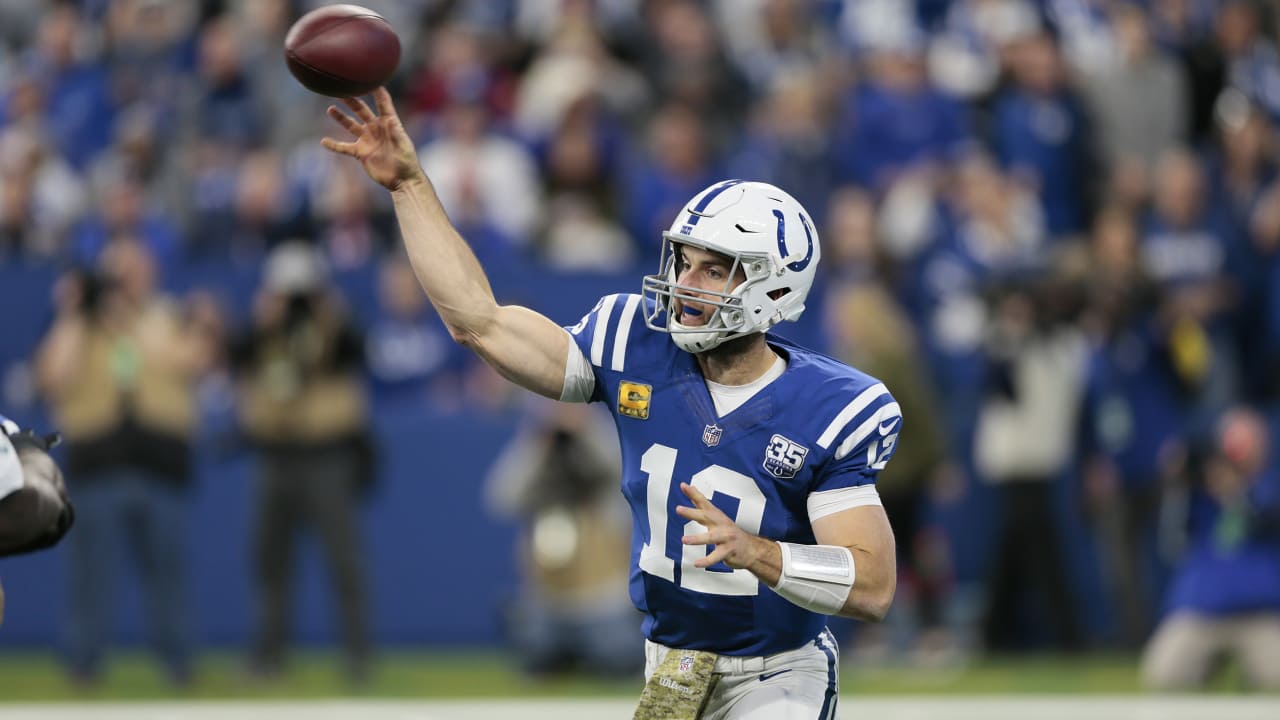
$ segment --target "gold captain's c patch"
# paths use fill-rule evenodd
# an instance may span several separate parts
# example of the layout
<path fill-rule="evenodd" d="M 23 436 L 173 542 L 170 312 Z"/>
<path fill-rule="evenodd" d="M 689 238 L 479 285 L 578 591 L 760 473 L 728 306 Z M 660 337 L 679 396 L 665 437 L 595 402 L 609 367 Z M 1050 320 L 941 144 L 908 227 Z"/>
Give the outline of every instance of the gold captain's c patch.
<path fill-rule="evenodd" d="M 622 381 L 619 386 L 618 397 L 618 412 L 625 416 L 643 420 L 648 418 L 652 391 L 652 386 L 645 384 L 627 381 Z"/>

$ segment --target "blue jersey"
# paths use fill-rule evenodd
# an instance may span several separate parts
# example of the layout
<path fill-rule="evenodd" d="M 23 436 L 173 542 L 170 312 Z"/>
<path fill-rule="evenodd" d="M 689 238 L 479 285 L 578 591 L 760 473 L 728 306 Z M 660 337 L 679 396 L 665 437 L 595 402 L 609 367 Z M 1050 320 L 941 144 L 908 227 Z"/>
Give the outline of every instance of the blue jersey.
<path fill-rule="evenodd" d="M 694 531 L 673 509 L 693 503 L 678 489 L 681 482 L 690 482 L 746 531 L 774 540 L 808 544 L 815 543 L 808 507 L 814 493 L 833 493 L 871 484 L 893 452 L 901 423 L 899 408 L 884 386 L 869 376 L 832 359 L 769 334 L 768 342 L 787 362 L 786 372 L 733 411 L 719 417 L 694 356 L 678 348 L 667 334 L 647 328 L 640 295 L 607 295 L 570 332 L 590 364 L 596 380 L 592 401 L 605 402 L 615 418 L 622 450 L 622 489 L 633 515 L 630 587 L 632 601 L 647 616 L 643 628 L 648 639 L 671 647 L 707 650 L 729 655 L 766 655 L 793 649 L 815 638 L 825 625 L 825 618 L 783 599 L 746 570 L 732 570 L 722 563 L 702 570 L 692 564 L 712 550 L 707 546 L 683 546 L 681 536 Z"/>

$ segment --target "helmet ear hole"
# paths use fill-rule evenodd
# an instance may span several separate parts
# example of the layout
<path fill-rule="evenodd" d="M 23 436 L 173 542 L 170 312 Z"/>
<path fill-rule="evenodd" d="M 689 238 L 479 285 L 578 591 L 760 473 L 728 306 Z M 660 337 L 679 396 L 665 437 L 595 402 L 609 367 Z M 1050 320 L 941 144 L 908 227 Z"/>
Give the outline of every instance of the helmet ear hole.
<path fill-rule="evenodd" d="M 773 290 L 768 294 L 771 299 L 776 301 L 790 294 L 793 290 L 789 287 Z"/>

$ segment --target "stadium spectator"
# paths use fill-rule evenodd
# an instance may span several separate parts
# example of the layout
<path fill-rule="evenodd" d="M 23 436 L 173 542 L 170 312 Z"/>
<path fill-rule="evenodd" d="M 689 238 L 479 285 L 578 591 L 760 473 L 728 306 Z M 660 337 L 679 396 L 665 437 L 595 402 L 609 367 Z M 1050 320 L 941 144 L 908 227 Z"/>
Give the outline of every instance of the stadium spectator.
<path fill-rule="evenodd" d="M 1003 73 L 1018 67 L 1008 59 L 1010 44 L 1036 32 L 1041 24 L 1035 8 L 1025 0 L 950 0 L 944 20 L 932 35 L 928 51 L 928 66 L 930 74 L 939 88 L 951 95 L 969 102 L 981 103 L 995 91 Z"/>
<path fill-rule="evenodd" d="M 188 256 L 195 262 L 209 262 L 222 267 L 256 267 L 272 246 L 311 228 L 305 210 L 306 195 L 290 178 L 283 156 L 274 150 L 263 150 L 239 156 L 224 153 L 214 144 L 204 144 L 197 150 L 190 182 L 194 195 L 192 224 L 189 234 Z"/>
<path fill-rule="evenodd" d="M 109 144 L 116 106 L 107 72 L 95 58 L 83 52 L 92 29 L 82 18 L 80 10 L 75 3 L 55 3 L 41 19 L 35 43 L 22 58 L 22 69 L 40 89 L 43 131 L 48 135 L 50 148 L 77 170 L 83 170 L 95 155 Z"/>
<path fill-rule="evenodd" d="M 287 64 L 280 61 L 281 47 L 298 3 L 293 0 L 233 0 L 226 4 L 230 23 L 239 37 L 244 66 L 253 70 L 248 77 L 251 97 L 264 98 L 264 106 L 270 108 L 271 116 L 268 122 L 267 139 L 269 146 L 284 151 L 302 144 L 311 145 L 317 132 L 315 113 L 323 107 L 323 98 L 309 91 L 295 80 L 289 72 Z M 397 32 L 406 47 L 413 32 L 410 24 L 398 24 Z M 412 3 L 399 3 L 406 8 Z"/>
<path fill-rule="evenodd" d="M 165 213 L 147 206 L 145 190 L 138 178 L 124 172 L 115 176 L 99 175 L 93 189 L 95 212 L 85 215 L 71 233 L 69 253 L 77 265 L 92 265 L 112 238 L 121 235 L 135 236 L 146 245 L 148 252 L 161 269 L 167 269 L 175 266 L 183 250 L 181 238 L 175 225 Z"/>
<path fill-rule="evenodd" d="M 36 129 L 18 125 L 0 131 L 0 179 L 4 180 L 0 202 L 0 246 L 7 255 L 35 262 L 49 262 L 66 256 L 67 235 L 83 211 L 85 202 L 84 179 L 49 146 L 44 133 Z"/>
<path fill-rule="evenodd" d="M 542 262 L 547 266 L 562 272 L 583 272 L 616 273 L 634 267 L 636 253 L 632 239 L 620 225 L 608 216 L 594 196 L 573 192 L 562 192 L 551 199 L 548 205 L 548 226 L 539 241 L 537 249 Z"/>
<path fill-rule="evenodd" d="M 1217 430 L 1211 451 L 1201 467 L 1188 466 L 1190 499 L 1186 519 L 1186 548 L 1166 600 L 1166 614 L 1147 647 L 1142 662 L 1142 679 L 1151 688 L 1170 691 L 1185 691 L 1206 687 L 1226 659 L 1237 662 L 1249 687 L 1272 692 L 1280 688 L 1280 478 L 1271 454 L 1268 425 L 1261 416 L 1248 408 L 1236 407 L 1225 413 Z"/>
<path fill-rule="evenodd" d="M 1082 418 L 1082 462 L 1079 468 L 1085 517 L 1092 525 L 1098 541 L 1100 563 L 1118 643 L 1137 649 L 1150 635 L 1166 575 L 1157 535 L 1163 482 L 1190 426 L 1187 402 L 1158 322 L 1155 290 L 1140 264 L 1136 221 L 1129 209 L 1113 204 L 1099 213 L 1091 239 L 1086 328 L 1090 335 L 1091 347 Z"/>
<path fill-rule="evenodd" d="M 1022 651 L 1045 643 L 1060 651 L 1080 651 L 1084 641 L 1068 568 L 1065 564 L 1055 488 L 1071 464 L 1084 379 L 1086 345 L 1080 332 L 1053 306 L 1047 292 L 1027 284 L 1025 280 L 1010 281 L 994 294 L 992 323 L 987 345 L 988 379 L 976 419 L 974 457 L 979 476 L 998 490 L 997 536 L 990 575 L 984 637 L 989 651 Z"/>
<path fill-rule="evenodd" d="M 1245 356 L 1252 361 L 1245 364 L 1246 380 L 1242 387 L 1247 397 L 1256 396 L 1260 401 L 1271 402 L 1280 398 L 1280 378 L 1272 370 L 1280 359 L 1280 283 L 1276 282 L 1280 274 L 1280 211 L 1280 182 L 1273 182 L 1264 192 L 1251 219 L 1251 226 L 1254 249 L 1259 254 L 1258 273 L 1261 277 L 1255 288 L 1257 293 L 1245 299 L 1246 317 L 1242 330 L 1246 343 Z"/>
<path fill-rule="evenodd" d="M 246 62 L 242 36 L 238 31 L 233 18 L 226 16 L 217 16 L 200 26 L 195 82 L 187 88 L 182 107 L 184 130 L 199 130 L 199 138 L 220 148 L 223 152 L 240 153 L 259 148 L 269 138 L 267 105 L 265 99 L 257 95 Z"/>
<path fill-rule="evenodd" d="M 795 0 L 757 0 L 738 2 L 721 0 L 713 4 L 714 16 L 729 58 L 751 87 L 752 94 L 758 97 L 769 94 L 783 75 L 805 74 L 833 55 L 835 39 L 823 31 L 819 18 L 822 11 L 812 3 Z"/>
<path fill-rule="evenodd" d="M 501 262 L 516 256 L 531 243 L 542 222 L 542 191 L 533 157 L 524 146 L 500 133 L 492 124 L 491 111 L 485 100 L 488 81 L 481 75 L 468 74 L 457 79 L 449 89 L 448 102 L 441 111 L 441 133 L 419 148 L 423 167 L 438 179 L 441 197 L 454 220 L 475 238 L 477 252 L 483 259 Z"/>
<path fill-rule="evenodd" d="M 1188 98 L 1187 81 L 1181 66 L 1161 48 L 1153 44 L 1147 17 L 1140 7 L 1131 3 L 1118 3 L 1112 11 L 1117 50 L 1113 62 L 1083 77 L 1083 86 L 1096 128 L 1095 142 L 1113 193 L 1119 193 L 1132 202 L 1140 202 L 1145 199 L 1156 163 L 1164 153 L 1186 142 L 1188 130 Z"/>
<path fill-rule="evenodd" d="M 90 20 L 101 33 L 99 62 L 108 74 L 111 98 L 119 109 L 114 128 L 109 125 L 113 138 L 119 134 L 119 125 L 128 113 L 144 108 L 163 119 L 151 130 L 165 136 L 153 138 L 157 145 L 163 145 L 178 129 L 174 124 L 185 91 L 191 64 L 189 53 L 196 34 L 200 8 L 187 3 L 157 3 L 144 0 L 117 0 L 89 11 L 101 16 Z"/>
<path fill-rule="evenodd" d="M 375 402 L 380 408 L 387 409 L 409 406 L 419 410 L 429 407 L 457 410 L 466 404 L 470 358 L 461 353 L 439 324 L 439 320 L 419 286 L 407 259 L 398 253 L 383 261 L 378 278 L 378 311 L 366 334 L 365 353 Z"/>
<path fill-rule="evenodd" d="M 792 194 L 806 206 L 820 207 L 832 192 L 831 166 L 828 160 L 831 147 L 825 124 L 825 114 L 829 103 L 817 73 L 808 67 L 775 72 L 771 85 L 752 108 L 752 116 L 737 150 L 731 153 L 726 161 L 727 173 L 733 177 L 756 178 L 791 189 Z"/>
<path fill-rule="evenodd" d="M 633 608 L 626 592 L 628 568 L 628 510 L 615 490 L 621 471 L 617 441 L 608 421 L 586 405 L 553 404 L 533 412 L 527 423 L 498 455 L 485 482 L 486 505 L 495 515 L 516 520 L 520 527 L 517 553 L 522 575 L 519 588 L 508 601 L 504 619 L 505 631 L 526 673 L 541 677 L 570 672 L 611 676 L 638 675 L 642 669 L 643 639 L 640 630 L 641 615 Z"/>
<path fill-rule="evenodd" d="M 1210 204 L 1224 208 L 1234 223 L 1246 227 L 1264 189 L 1277 176 L 1277 159 L 1271 153 L 1274 131 L 1263 110 L 1240 90 L 1229 88 L 1216 100 L 1214 116 L 1217 141 L 1207 155 L 1207 170 Z"/>
<path fill-rule="evenodd" d="M 1238 88 L 1267 111 L 1273 120 L 1280 119 L 1280 90 L 1277 86 L 1280 81 L 1280 56 L 1273 38 L 1267 36 L 1261 18 L 1259 5 L 1249 0 L 1224 0 L 1216 18 L 1216 40 L 1224 71 L 1221 80 L 1225 86 Z M 1215 94 L 1206 99 L 1211 103 L 1216 98 Z"/>
<path fill-rule="evenodd" d="M 638 71 L 617 59 L 606 44 L 599 28 L 590 23 L 596 8 L 593 2 L 567 2 L 562 5 L 562 14 L 553 36 L 540 48 L 520 77 L 515 100 L 513 125 L 521 135 L 536 142 L 546 137 L 569 121 L 568 115 L 586 98 L 592 98 L 593 117 L 599 116 L 627 118 L 643 112 L 645 103 L 651 100 L 649 88 Z"/>
<path fill-rule="evenodd" d="M 663 102 L 678 104 L 690 109 L 707 129 L 705 140 L 717 154 L 723 152 L 725 143 L 736 137 L 748 106 L 750 91 L 746 81 L 727 57 L 717 30 L 704 4 L 687 0 L 658 0 L 643 4 L 644 31 L 640 36 L 636 60 L 649 85 Z"/>
<path fill-rule="evenodd" d="M 310 221 L 317 226 L 317 244 L 337 272 L 348 271 L 366 266 L 376 266 L 376 260 L 393 247 L 394 229 L 389 213 L 380 212 L 372 195 L 373 187 L 361 173 L 353 173 L 339 165 L 325 165 L 326 171 L 314 196 L 310 201 Z"/>
<path fill-rule="evenodd" d="M 433 29 L 426 41 L 419 48 L 424 55 L 416 75 L 407 81 L 406 100 L 407 127 L 418 127 L 424 124 L 431 125 L 462 97 L 468 102 L 482 107 L 487 117 L 499 121 L 505 121 L 511 114 L 517 79 L 492 56 L 496 46 L 486 42 L 481 29 L 459 21 L 448 21 Z"/>
<path fill-rule="evenodd" d="M 533 136 L 533 148 L 541 169 L 544 184 L 552 193 L 569 192 L 589 195 L 597 206 L 616 212 L 618 184 L 621 163 L 629 149 L 622 125 L 603 105 L 603 100 L 593 93 L 585 93 L 566 105 L 556 125 L 548 130 L 547 135 Z"/>
<path fill-rule="evenodd" d="M 824 330 L 834 356 L 881 379 L 894 394 L 905 416 L 918 418 L 903 428 L 899 440 L 913 452 L 903 454 L 881 472 L 877 485 L 895 535 L 898 558 L 899 592 L 887 620 L 891 637 L 884 644 L 895 656 L 927 663 L 953 659 L 957 641 L 944 625 L 952 570 L 946 538 L 933 519 L 935 507 L 954 502 L 963 490 L 963 479 L 952 460 L 946 428 L 933 409 L 937 407 L 936 393 L 919 350 L 919 340 L 907 314 L 887 287 L 889 275 L 876 244 L 873 204 L 865 192 L 849 188 L 834 193 L 824 229 L 833 276 L 826 283 Z M 865 640 L 880 628 L 861 628 L 857 638 L 864 649 L 876 643 Z"/>
<path fill-rule="evenodd" d="M 38 353 L 38 378 L 67 442 L 67 477 L 77 498 L 78 530 L 71 544 L 71 590 L 68 658 L 70 674 L 79 683 L 93 684 L 101 678 L 104 651 L 108 643 L 122 555 L 132 561 L 140 573 L 152 635 L 170 681 L 181 686 L 191 681 L 193 641 L 187 590 L 188 505 L 192 470 L 192 441 L 196 418 L 194 386 L 212 356 L 211 340 L 202 326 L 188 322 L 180 305 L 157 292 L 154 261 L 140 239 L 119 235 L 106 246 L 95 271 L 63 277 L 58 286 L 58 314 Z"/>
<path fill-rule="evenodd" d="M 369 429 L 362 340 L 330 282 L 322 254 L 303 241 L 290 241 L 275 248 L 266 260 L 261 287 L 254 303 L 252 325 L 232 344 L 231 359 L 239 396 L 239 416 L 243 431 L 259 455 L 253 538 L 253 571 L 256 582 L 256 634 L 249 663 L 254 675 L 269 679 L 283 672 L 292 620 L 291 595 L 298 543 L 303 532 L 315 532 L 323 548 L 336 601 L 347 678 L 358 685 L 369 679 L 371 651 L 359 515 L 362 495 L 373 483 L 373 450 Z"/>
<path fill-rule="evenodd" d="M 644 243 L 641 239 L 656 237 L 662 230 L 662 218 L 672 217 L 686 199 L 712 181 L 716 174 L 717 158 L 713 151 L 707 123 L 693 108 L 672 101 L 658 108 L 648 126 L 646 152 L 639 154 L 627 169 L 627 184 L 624 190 L 624 216 L 627 229 L 640 247 L 639 262 L 641 267 L 654 267 L 658 260 L 653 243 Z"/>
<path fill-rule="evenodd" d="M 954 447 L 969 447 L 985 372 L 984 348 L 990 324 L 986 295 L 989 289 L 1006 279 L 1033 271 L 1044 262 L 1047 239 L 1040 205 L 1026 188 L 1000 170 L 988 156 L 974 155 L 964 159 L 956 169 L 958 180 L 944 197 L 925 200 L 937 206 L 929 209 L 935 221 L 923 229 L 931 245 L 921 251 L 919 259 L 907 265 L 908 306 L 917 316 L 924 348 L 931 354 L 930 365 Z"/>
<path fill-rule="evenodd" d="M 533 61 L 520 86 L 516 122 L 523 137 L 529 142 L 542 174 L 542 182 L 552 196 L 566 191 L 587 197 L 601 212 L 617 217 L 619 210 L 619 192 L 624 160 L 631 149 L 626 119 L 639 113 L 648 95 L 642 76 L 611 57 L 593 30 L 568 24 Z M 620 249 L 622 260 L 630 262 L 626 249 Z"/>
<path fill-rule="evenodd" d="M 1191 432 L 1203 432 L 1213 416 L 1224 408 L 1239 382 L 1237 347 L 1231 342 L 1232 316 L 1238 305 L 1244 282 L 1251 275 L 1248 243 L 1240 228 L 1230 222 L 1228 208 L 1210 204 L 1201 159 L 1189 150 L 1183 149 L 1167 153 L 1157 166 L 1152 204 L 1143 225 L 1140 250 L 1143 273 L 1155 283 L 1160 300 L 1160 319 L 1168 338 L 1168 346 L 1183 392 L 1194 405 Z"/>
<path fill-rule="evenodd" d="M 1121 52 L 1117 37 L 1118 33 L 1112 11 L 1117 4 L 1106 0 L 1047 0 L 1043 3 L 1047 20 L 1059 32 L 1065 58 L 1075 72 L 1085 75 L 1102 72 L 1113 66 Z M 1176 0 L 1172 3 L 1156 3 L 1167 5 L 1183 5 L 1182 0 Z"/>
<path fill-rule="evenodd" d="M 1087 119 L 1084 106 L 1066 81 L 1065 69 L 1057 45 L 1048 33 L 1038 32 L 1012 43 L 1009 49 L 1012 84 L 995 99 L 993 146 L 1002 165 L 1038 196 L 1049 235 L 1058 239 L 1084 231 L 1088 198 L 1086 178 L 1092 175 Z"/>
<path fill-rule="evenodd" d="M 854 86 L 842 99 L 834 128 L 835 138 L 832 150 L 836 182 L 853 183 L 869 189 L 879 198 L 903 176 L 915 172 L 941 170 L 972 145 L 968 112 L 959 102 L 936 89 L 929 78 L 924 60 L 924 37 L 913 27 L 878 38 L 867 50 L 861 65 L 865 72 L 865 80 Z"/>
<path fill-rule="evenodd" d="M 1229 344 L 1236 346 L 1239 360 L 1240 392 L 1256 397 L 1265 397 L 1272 379 L 1269 344 L 1273 339 L 1266 309 L 1272 291 L 1270 272 L 1274 263 L 1278 225 L 1275 184 L 1279 167 L 1272 151 L 1274 131 L 1264 111 L 1242 92 L 1229 88 L 1214 105 L 1218 143 L 1206 152 L 1206 180 L 1209 206 L 1221 208 L 1227 223 L 1233 226 L 1232 236 L 1244 245 L 1229 254 L 1236 256 L 1230 271 L 1235 278 L 1237 294 Z"/>

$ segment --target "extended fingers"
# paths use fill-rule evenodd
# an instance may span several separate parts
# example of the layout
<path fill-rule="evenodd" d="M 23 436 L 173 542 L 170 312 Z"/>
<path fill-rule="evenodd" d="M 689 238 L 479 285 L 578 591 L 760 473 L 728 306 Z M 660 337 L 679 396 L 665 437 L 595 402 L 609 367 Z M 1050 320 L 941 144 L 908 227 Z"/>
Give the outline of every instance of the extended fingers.
<path fill-rule="evenodd" d="M 367 123 L 375 120 L 376 116 L 364 101 L 359 98 L 343 98 L 342 101 L 349 108 L 363 121 Z"/>
<path fill-rule="evenodd" d="M 682 543 L 686 545 L 704 545 L 715 544 L 711 537 L 711 533 L 707 532 L 694 535 L 686 535 L 682 537 Z"/>
<path fill-rule="evenodd" d="M 705 557 L 699 559 L 694 562 L 695 567 L 706 568 L 726 560 L 732 551 L 727 545 L 717 545 L 714 550 Z"/>
<path fill-rule="evenodd" d="M 681 483 L 680 487 L 683 493 L 692 500 L 697 507 L 704 509 L 711 505 L 710 501 L 695 487 L 688 483 Z"/>
<path fill-rule="evenodd" d="M 345 113 L 344 113 L 334 106 L 329 106 L 326 111 L 329 116 L 341 125 L 353 135 L 358 136 L 361 134 L 361 125 Z"/>
<path fill-rule="evenodd" d="M 684 519 L 690 520 L 707 525 L 707 518 L 704 512 L 695 508 L 679 505 L 675 509 L 677 514 Z"/>
<path fill-rule="evenodd" d="M 373 94 L 379 114 L 383 116 L 392 116 L 396 115 L 391 96 L 385 87 L 379 87 L 374 90 Z"/>
<path fill-rule="evenodd" d="M 329 150 L 337 153 L 354 157 L 358 157 L 355 142 L 341 142 L 325 136 L 321 141 L 321 145 L 325 148 Z"/>

